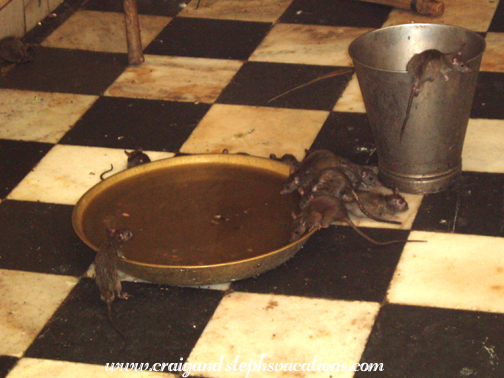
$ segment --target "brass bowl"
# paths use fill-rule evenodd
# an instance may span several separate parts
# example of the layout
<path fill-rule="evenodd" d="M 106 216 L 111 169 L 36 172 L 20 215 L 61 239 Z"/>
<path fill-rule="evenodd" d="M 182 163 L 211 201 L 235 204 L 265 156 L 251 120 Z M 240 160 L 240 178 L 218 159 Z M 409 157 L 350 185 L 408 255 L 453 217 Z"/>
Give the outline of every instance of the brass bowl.
<path fill-rule="evenodd" d="M 92 188 L 79 200 L 73 211 L 72 222 L 77 235 L 90 247 L 96 251 L 106 237 L 106 227 L 130 228 L 135 236 L 124 246 L 123 252 L 126 258 L 119 261 L 119 269 L 135 277 L 153 282 L 172 285 L 191 286 L 228 282 L 254 276 L 274 268 L 292 257 L 304 244 L 312 233 L 308 233 L 294 243 L 288 243 L 292 221 L 291 212 L 298 212 L 299 194 L 281 195 L 280 190 L 289 170 L 287 165 L 270 159 L 242 155 L 220 154 L 208 154 L 177 157 L 153 162 L 123 171 L 103 181 Z"/>

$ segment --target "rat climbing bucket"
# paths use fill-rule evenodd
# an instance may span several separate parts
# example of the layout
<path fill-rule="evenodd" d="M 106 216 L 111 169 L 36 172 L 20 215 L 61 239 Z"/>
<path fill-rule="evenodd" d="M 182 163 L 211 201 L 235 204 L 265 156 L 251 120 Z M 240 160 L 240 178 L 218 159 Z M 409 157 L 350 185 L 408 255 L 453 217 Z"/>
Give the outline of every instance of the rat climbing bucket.
<path fill-rule="evenodd" d="M 473 101 L 481 59 L 485 48 L 485 40 L 477 34 L 461 27 L 430 24 L 409 24 L 385 28 L 367 33 L 354 40 L 349 47 L 349 53 L 353 61 L 375 143 L 377 148 L 381 180 L 389 187 L 397 187 L 402 191 L 412 193 L 431 193 L 445 190 L 461 172 L 463 144 Z M 436 49 L 444 53 L 461 52 L 462 58 L 472 70 L 469 74 L 452 70 L 447 73 L 447 82 L 441 74 L 432 82 L 427 82 L 413 102 L 402 140 L 400 140 L 400 132 L 405 116 L 412 83 L 406 69 L 407 63 L 413 55 L 428 49 Z"/>

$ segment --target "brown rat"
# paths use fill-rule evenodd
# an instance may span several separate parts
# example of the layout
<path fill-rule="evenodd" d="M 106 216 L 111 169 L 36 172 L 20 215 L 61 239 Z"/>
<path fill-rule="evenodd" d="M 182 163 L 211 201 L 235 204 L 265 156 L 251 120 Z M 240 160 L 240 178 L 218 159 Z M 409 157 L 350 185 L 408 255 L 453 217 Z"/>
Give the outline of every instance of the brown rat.
<path fill-rule="evenodd" d="M 271 153 L 269 157 L 270 159 L 280 161 L 285 164 L 289 165 L 290 169 L 290 174 L 295 174 L 293 173 L 297 172 L 300 167 L 301 163 L 291 154 L 284 154 L 279 160 L 274 153 Z"/>
<path fill-rule="evenodd" d="M 399 193 L 398 189 L 396 187 L 392 194 L 386 194 L 374 192 L 362 191 L 357 191 L 362 204 L 367 211 L 377 217 L 396 216 L 394 215 L 400 212 L 408 211 L 408 204 L 404 198 Z M 350 213 L 358 217 L 365 217 L 365 215 L 360 209 L 356 203 L 346 203 L 345 206 Z"/>
<path fill-rule="evenodd" d="M 34 58 L 33 50 L 31 49 L 30 45 L 26 43 L 19 38 L 15 37 L 7 37 L 0 40 L 0 58 L 9 63 L 13 63 L 17 64 L 29 62 L 33 60 Z"/>
<path fill-rule="evenodd" d="M 124 151 L 127 156 L 128 156 L 127 163 L 127 168 L 131 168 L 136 166 L 150 162 L 151 162 L 150 158 L 143 151 L 141 147 L 138 147 L 138 148 L 131 152 Z"/>
<path fill-rule="evenodd" d="M 352 162 L 345 158 L 336 155 L 329 150 L 320 149 L 309 153 L 298 166 L 297 170 L 294 170 L 292 165 L 290 174 L 285 182 L 281 193 L 286 194 L 290 193 L 297 189 L 303 195 L 310 190 L 315 183 L 321 171 L 328 168 L 339 168 L 344 169 L 345 173 L 352 183 L 354 187 L 360 187 L 364 189 L 381 185 L 374 168 L 369 166 L 361 166 Z"/>
<path fill-rule="evenodd" d="M 334 168 L 343 166 L 347 166 L 346 160 L 337 156 L 330 151 L 321 149 L 312 152 L 307 155 L 300 164 L 299 169 L 290 175 L 287 179 L 281 192 L 281 194 L 287 194 L 292 192 L 297 189 L 301 195 L 310 190 L 315 183 L 321 171 L 328 168 Z M 355 177 L 360 176 L 356 172 Z"/>
<path fill-rule="evenodd" d="M 317 182 L 313 187 L 311 197 L 317 197 L 323 195 L 333 196 L 341 200 L 346 203 L 356 202 L 358 206 L 365 215 L 371 219 L 384 223 L 401 224 L 400 222 L 382 218 L 371 213 L 364 207 L 358 193 L 355 190 L 350 180 L 341 168 L 327 168 L 321 172 L 317 180 Z"/>
<path fill-rule="evenodd" d="M 132 238 L 133 234 L 129 229 L 121 229 L 107 228 L 107 238 L 100 246 L 94 261 L 95 265 L 95 281 L 99 289 L 102 299 L 107 303 L 108 316 L 111 326 L 125 339 L 124 335 L 114 324 L 112 320 L 111 309 L 111 305 L 115 298 L 127 299 L 128 295 L 122 292 L 122 288 L 117 269 L 117 263 L 119 258 L 124 258 L 122 248 L 125 243 Z"/>
<path fill-rule="evenodd" d="M 307 231 L 315 229 L 326 228 L 333 222 L 337 221 L 346 223 L 350 226 L 360 235 L 372 243 L 378 245 L 386 245 L 409 242 L 424 242 L 415 240 L 396 240 L 385 242 L 379 242 L 371 238 L 361 231 L 351 220 L 346 209 L 341 200 L 332 196 L 323 195 L 316 197 L 309 201 L 298 216 L 294 216 L 293 229 L 290 240 L 291 243 L 297 240 Z"/>
<path fill-rule="evenodd" d="M 443 76 L 446 81 L 450 80 L 447 73 L 454 70 L 463 73 L 473 72 L 466 62 L 462 60 L 461 51 L 457 53 L 448 53 L 446 54 L 434 49 L 430 49 L 414 55 L 408 62 L 406 69 L 411 79 L 411 89 L 406 112 L 406 115 L 401 128 L 400 135 L 401 142 L 409 117 L 413 98 L 418 96 L 423 87 L 426 82 L 433 82 L 438 76 Z"/>

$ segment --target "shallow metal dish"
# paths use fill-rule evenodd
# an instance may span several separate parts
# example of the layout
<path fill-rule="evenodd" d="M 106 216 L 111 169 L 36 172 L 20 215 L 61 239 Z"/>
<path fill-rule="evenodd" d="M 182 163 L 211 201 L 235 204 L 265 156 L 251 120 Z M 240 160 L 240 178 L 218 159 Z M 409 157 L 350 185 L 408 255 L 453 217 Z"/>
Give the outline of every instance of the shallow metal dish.
<path fill-rule="evenodd" d="M 157 161 L 132 168 L 112 176 L 90 189 L 76 204 L 72 217 L 73 226 L 78 236 L 89 246 L 96 251 L 106 236 L 106 227 L 130 228 L 135 236 L 124 246 L 125 259 L 119 262 L 120 270 L 138 278 L 153 282 L 174 285 L 201 285 L 227 282 L 254 276 L 274 268 L 292 257 L 303 245 L 311 234 L 307 234 L 294 243 L 288 243 L 292 222 L 291 213 L 298 210 L 299 194 L 283 196 L 279 193 L 283 182 L 288 175 L 288 166 L 274 160 L 242 155 L 221 154 L 184 156 Z"/>

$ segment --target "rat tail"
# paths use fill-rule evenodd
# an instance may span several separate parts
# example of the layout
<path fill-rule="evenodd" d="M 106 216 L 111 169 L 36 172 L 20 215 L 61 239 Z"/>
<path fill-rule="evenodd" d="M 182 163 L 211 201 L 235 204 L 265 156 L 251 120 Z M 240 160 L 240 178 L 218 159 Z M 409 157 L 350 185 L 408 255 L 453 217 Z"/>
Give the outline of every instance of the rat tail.
<path fill-rule="evenodd" d="M 352 194 L 361 211 L 369 218 L 379 222 L 394 224 L 401 225 L 402 223 L 397 221 L 386 219 L 380 218 L 375 216 L 368 212 L 362 204 L 357 193 L 353 190 L 352 189 Z"/>
<path fill-rule="evenodd" d="M 105 171 L 100 175 L 100 178 L 103 182 L 104 178 L 103 176 L 107 173 L 111 172 L 114 169 L 112 164 L 111 163 L 111 167 L 110 169 Z"/>
<path fill-rule="evenodd" d="M 127 340 L 125 336 L 116 326 L 113 321 L 112 316 L 111 304 L 112 303 L 108 302 L 107 303 L 108 319 L 111 326 L 123 339 L 124 341 L 128 341 Z"/>
<path fill-rule="evenodd" d="M 415 92 L 413 88 L 412 89 L 409 98 L 407 107 L 406 111 L 406 115 L 401 128 L 400 133 L 400 140 L 402 143 L 402 140 L 405 130 L 407 122 L 409 118 L 410 113 L 413 100 L 413 99 L 415 96 Z"/>
<path fill-rule="evenodd" d="M 412 242 L 427 242 L 424 240 L 395 240 L 384 242 L 380 242 L 373 239 L 360 230 L 349 218 L 347 222 L 359 235 L 360 235 L 370 242 L 374 244 L 382 246 L 401 243 Z"/>

